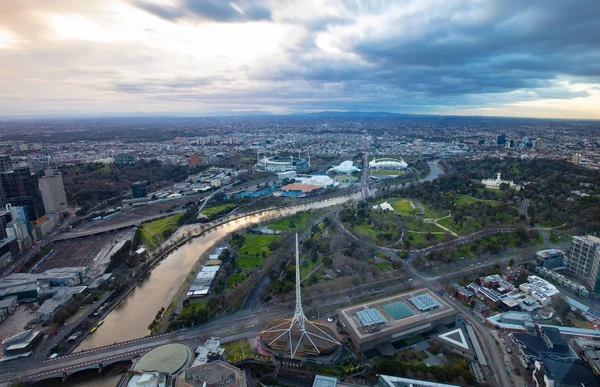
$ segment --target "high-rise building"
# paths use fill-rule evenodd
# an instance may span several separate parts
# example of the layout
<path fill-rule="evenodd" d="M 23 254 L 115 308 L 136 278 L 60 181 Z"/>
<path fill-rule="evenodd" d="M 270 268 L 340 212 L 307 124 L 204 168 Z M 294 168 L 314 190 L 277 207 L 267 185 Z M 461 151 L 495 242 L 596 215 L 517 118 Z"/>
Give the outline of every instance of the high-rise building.
<path fill-rule="evenodd" d="M 506 136 L 505 134 L 501 134 L 497 136 L 497 145 L 500 146 L 505 146 L 506 142 Z"/>
<path fill-rule="evenodd" d="M 13 169 L 12 161 L 10 155 L 0 155 L 0 172 L 4 172 L 9 171 Z"/>
<path fill-rule="evenodd" d="M 581 155 L 579 154 L 574 154 L 571 159 L 572 163 L 577 164 L 577 165 L 581 163 Z"/>
<path fill-rule="evenodd" d="M 539 149 L 543 147 L 543 141 L 540 137 L 536 138 L 535 143 L 535 148 Z"/>
<path fill-rule="evenodd" d="M 1 172 L 2 184 L 6 197 L 7 202 L 13 205 L 26 207 L 28 216 L 32 225 L 42 224 L 46 218 L 46 214 L 43 200 L 41 192 L 38 186 L 38 180 L 36 175 L 32 174 L 28 166 L 18 166 L 9 171 Z"/>
<path fill-rule="evenodd" d="M 142 181 L 140 182 L 136 182 L 131 185 L 132 194 L 132 198 L 134 199 L 141 198 L 145 198 L 147 195 L 147 183 L 146 181 Z"/>
<path fill-rule="evenodd" d="M 588 235 L 589 236 L 577 236 L 573 237 L 567 259 L 566 264 L 567 271 L 579 279 L 594 293 L 600 293 L 600 238 Z"/>
<path fill-rule="evenodd" d="M 64 186 L 61 172 L 55 169 L 45 169 L 45 175 L 39 179 L 39 188 L 41 192 L 44 206 L 47 216 L 52 216 L 55 220 L 56 224 L 60 222 L 60 213 L 66 211 L 68 208 Z"/>

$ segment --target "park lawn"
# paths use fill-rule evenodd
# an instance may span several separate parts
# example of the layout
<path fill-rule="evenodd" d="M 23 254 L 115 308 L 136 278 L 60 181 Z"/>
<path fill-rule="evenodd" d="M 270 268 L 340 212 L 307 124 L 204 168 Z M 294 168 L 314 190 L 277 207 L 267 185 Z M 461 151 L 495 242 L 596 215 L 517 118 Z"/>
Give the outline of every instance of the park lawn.
<path fill-rule="evenodd" d="M 303 279 L 313 270 L 321 263 L 318 259 L 314 264 L 310 259 L 305 259 L 300 265 L 300 275 L 301 279 Z"/>
<path fill-rule="evenodd" d="M 381 271 L 384 272 L 393 270 L 389 262 L 378 262 L 374 264 L 380 272 Z"/>
<path fill-rule="evenodd" d="M 261 264 L 263 261 L 271 252 L 268 246 L 274 241 L 279 240 L 281 236 L 275 235 L 271 235 L 245 234 L 244 243 L 239 250 L 240 255 L 237 261 L 237 266 L 243 270 L 253 268 Z"/>
<path fill-rule="evenodd" d="M 280 219 L 271 223 L 265 226 L 273 230 L 292 231 L 292 229 L 290 226 L 290 222 L 293 222 L 298 232 L 303 229 L 305 225 L 314 215 L 313 213 L 303 212 L 290 216 Z"/>
<path fill-rule="evenodd" d="M 243 273 L 237 273 L 230 275 L 227 279 L 226 284 L 226 288 L 229 289 L 234 287 L 238 284 L 244 281 L 246 277 Z"/>
<path fill-rule="evenodd" d="M 244 242 L 240 249 L 240 255 L 260 255 L 264 252 L 268 255 L 270 252 L 269 246 L 272 242 L 280 239 L 280 236 L 276 235 L 249 234 L 248 234 L 246 234 L 244 238 Z"/>
<path fill-rule="evenodd" d="M 206 216 L 209 217 L 215 216 L 233 209 L 234 207 L 235 209 L 235 204 L 223 204 L 221 205 L 205 208 L 201 211 L 201 214 Z"/>
<path fill-rule="evenodd" d="M 365 223 L 358 225 L 354 226 L 354 230 L 359 233 L 375 240 L 378 233 L 378 231 L 366 223 Z"/>
<path fill-rule="evenodd" d="M 261 358 L 266 360 L 270 358 L 253 351 L 247 339 L 243 339 L 236 341 L 227 343 L 223 343 L 220 345 L 224 348 L 227 355 L 227 361 L 231 363 L 235 363 L 242 360 L 247 357 Z"/>
<path fill-rule="evenodd" d="M 176 231 L 179 227 L 178 221 L 184 214 L 183 212 L 152 222 L 142 224 L 140 243 L 151 250 L 156 248 L 165 240 L 163 234 L 165 230 L 169 230 L 172 232 Z"/>
<path fill-rule="evenodd" d="M 427 223 L 415 217 L 410 217 L 412 218 L 405 219 L 407 228 L 407 230 L 411 231 L 422 232 L 440 232 L 444 233 L 446 231 L 436 225 L 432 223 Z"/>
<path fill-rule="evenodd" d="M 449 217 L 440 220 L 439 219 L 437 223 L 446 227 L 461 235 L 468 234 L 482 229 L 482 227 L 479 220 L 469 217 L 460 224 L 455 224 L 453 217 Z"/>
<path fill-rule="evenodd" d="M 407 199 L 399 199 L 390 203 L 394 209 L 398 212 L 405 213 L 411 213 L 414 209 L 412 205 L 411 206 L 411 201 Z"/>

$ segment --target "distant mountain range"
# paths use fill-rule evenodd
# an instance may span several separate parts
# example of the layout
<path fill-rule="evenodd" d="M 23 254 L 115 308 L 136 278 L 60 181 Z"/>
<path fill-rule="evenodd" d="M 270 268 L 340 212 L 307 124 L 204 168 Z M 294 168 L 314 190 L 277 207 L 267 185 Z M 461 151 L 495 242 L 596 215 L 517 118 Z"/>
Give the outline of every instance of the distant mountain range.
<path fill-rule="evenodd" d="M 400 117 L 412 117 L 427 116 L 429 115 L 411 114 L 407 114 L 384 112 L 373 112 L 351 111 L 320 111 L 322 112 L 317 112 L 301 114 L 296 114 L 298 115 L 316 117 L 351 117 L 364 118 L 379 117 L 383 118 Z"/>

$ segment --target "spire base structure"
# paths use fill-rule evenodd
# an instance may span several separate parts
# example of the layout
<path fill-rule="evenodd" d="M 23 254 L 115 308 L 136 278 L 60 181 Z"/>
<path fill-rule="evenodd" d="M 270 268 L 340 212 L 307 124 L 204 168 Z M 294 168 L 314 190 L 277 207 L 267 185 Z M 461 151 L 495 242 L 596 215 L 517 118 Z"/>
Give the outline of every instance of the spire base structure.
<path fill-rule="evenodd" d="M 326 346 L 337 345 L 341 345 L 336 339 L 308 319 L 303 312 L 301 296 L 301 287 L 298 239 L 298 234 L 296 234 L 296 302 L 294 315 L 292 319 L 274 326 L 267 330 L 262 332 L 262 334 L 269 333 L 281 333 L 267 344 L 270 346 L 279 340 L 286 340 L 289 344 L 289 352 L 292 359 L 296 356 L 303 343 L 305 347 L 310 348 L 310 352 L 314 352 L 320 355 L 323 345 L 318 344 L 326 344 Z"/>

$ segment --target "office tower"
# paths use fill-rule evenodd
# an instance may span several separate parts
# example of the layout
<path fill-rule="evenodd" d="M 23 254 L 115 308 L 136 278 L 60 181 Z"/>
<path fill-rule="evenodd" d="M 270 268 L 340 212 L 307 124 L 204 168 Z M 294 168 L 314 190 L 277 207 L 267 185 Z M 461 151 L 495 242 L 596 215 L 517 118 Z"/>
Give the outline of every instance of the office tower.
<path fill-rule="evenodd" d="M 66 211 L 68 208 L 64 186 L 61 172 L 55 169 L 45 169 L 45 175 L 39 179 L 39 188 L 41 192 L 44 206 L 47 216 L 53 217 L 56 223 L 60 223 L 60 213 Z"/>
<path fill-rule="evenodd" d="M 581 155 L 579 154 L 574 154 L 571 159 L 572 163 L 577 164 L 577 165 L 581 163 Z"/>
<path fill-rule="evenodd" d="M 505 146 L 506 142 L 506 136 L 505 134 L 501 134 L 497 136 L 497 145 L 500 146 Z"/>
<path fill-rule="evenodd" d="M 542 148 L 543 144 L 543 140 L 542 139 L 538 137 L 537 139 L 536 137 L 535 144 L 535 148 L 539 149 Z"/>
<path fill-rule="evenodd" d="M 600 238 L 589 236 L 577 236 L 573 237 L 566 264 L 567 271 L 582 281 L 592 292 L 596 293 L 600 292 Z"/>
<path fill-rule="evenodd" d="M 2 180 L 2 184 L 6 197 L 7 202 L 13 205 L 26 207 L 28 216 L 32 225 L 37 225 L 43 223 L 46 218 L 46 214 L 43 200 L 41 192 L 38 186 L 38 180 L 36 176 L 32 174 L 28 166 L 17 166 L 12 170 L 1 173 Z"/>
<path fill-rule="evenodd" d="M 147 195 L 147 183 L 146 181 L 142 181 L 140 182 L 136 182 L 131 185 L 132 194 L 132 198 L 134 199 L 141 198 L 145 198 Z"/>
<path fill-rule="evenodd" d="M 0 155 L 0 172 L 4 172 L 9 171 L 13 169 L 11 158 L 9 155 Z"/>

